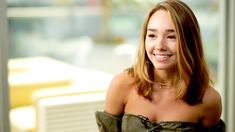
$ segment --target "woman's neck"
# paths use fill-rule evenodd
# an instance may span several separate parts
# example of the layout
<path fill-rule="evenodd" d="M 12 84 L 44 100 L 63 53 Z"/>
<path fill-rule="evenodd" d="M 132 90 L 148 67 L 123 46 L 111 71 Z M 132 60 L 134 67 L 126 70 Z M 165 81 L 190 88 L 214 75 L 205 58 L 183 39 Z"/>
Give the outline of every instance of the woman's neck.
<path fill-rule="evenodd" d="M 154 81 L 160 84 L 169 85 L 171 85 L 175 76 L 176 76 L 176 71 L 174 70 L 175 71 L 171 70 L 155 70 L 154 75 Z"/>

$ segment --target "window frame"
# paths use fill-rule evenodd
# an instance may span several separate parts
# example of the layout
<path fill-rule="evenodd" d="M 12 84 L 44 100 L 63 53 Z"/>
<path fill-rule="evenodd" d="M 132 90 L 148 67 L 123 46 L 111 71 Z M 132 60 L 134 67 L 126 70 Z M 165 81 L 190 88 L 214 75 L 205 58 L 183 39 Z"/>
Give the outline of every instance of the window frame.
<path fill-rule="evenodd" d="M 1 40 L 0 43 L 0 109 L 1 107 L 0 114 L 0 132 L 10 132 L 9 113 L 9 100 L 8 83 L 8 71 L 7 64 L 8 56 L 7 58 L 8 52 L 8 36 L 7 13 L 7 7 L 6 0 L 0 0 L 0 40 Z"/>
<path fill-rule="evenodd" d="M 234 103 L 235 97 L 234 98 L 235 92 L 235 88 L 234 90 L 235 84 L 235 66 L 234 68 L 235 62 L 235 44 L 234 46 L 235 40 L 234 36 L 235 34 L 235 11 L 234 6 L 235 8 L 235 2 L 232 0 L 227 0 L 223 1 L 220 1 L 221 8 L 220 12 L 222 17 L 221 25 L 220 40 L 221 38 L 220 46 L 219 65 L 219 73 L 220 77 L 219 80 L 221 81 L 220 85 L 223 90 L 223 94 L 222 96 L 224 108 L 223 112 L 223 116 L 226 124 L 226 131 L 230 132 L 235 131 L 235 125 L 234 127 L 235 121 L 235 112 L 234 114 L 235 106 L 235 101 Z"/>

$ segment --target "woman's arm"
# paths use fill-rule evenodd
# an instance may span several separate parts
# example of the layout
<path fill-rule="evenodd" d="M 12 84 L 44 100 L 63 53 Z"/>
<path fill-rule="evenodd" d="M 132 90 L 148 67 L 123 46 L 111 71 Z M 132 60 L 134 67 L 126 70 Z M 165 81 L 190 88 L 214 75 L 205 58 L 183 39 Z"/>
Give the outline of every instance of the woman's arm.
<path fill-rule="evenodd" d="M 203 98 L 203 111 L 202 124 L 203 126 L 208 128 L 213 126 L 217 124 L 220 120 L 221 115 L 222 111 L 221 95 L 220 97 L 220 95 L 214 88 L 210 87 L 206 90 L 204 97 Z"/>
<path fill-rule="evenodd" d="M 96 118 L 96 121 L 100 132 L 121 132 L 122 115 L 124 112 L 124 110 L 126 102 L 126 98 L 128 94 L 128 90 L 130 87 L 129 83 L 130 77 L 126 71 L 115 76 L 112 80 L 108 89 L 108 90 L 105 103 L 105 107 L 104 112 L 97 111 L 95 114 Z"/>
<path fill-rule="evenodd" d="M 124 113 L 124 110 L 127 99 L 128 91 L 130 88 L 130 77 L 126 71 L 123 72 L 115 76 L 112 80 L 108 89 L 105 104 L 105 112 L 109 113 L 113 115 L 119 115 Z"/>

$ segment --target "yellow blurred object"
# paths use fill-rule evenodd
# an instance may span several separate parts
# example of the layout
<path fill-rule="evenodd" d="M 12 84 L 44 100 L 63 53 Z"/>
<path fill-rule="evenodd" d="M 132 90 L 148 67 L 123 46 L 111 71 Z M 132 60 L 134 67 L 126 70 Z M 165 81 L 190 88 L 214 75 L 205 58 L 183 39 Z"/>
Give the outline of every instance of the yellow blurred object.
<path fill-rule="evenodd" d="M 37 109 L 35 109 L 35 102 L 42 98 L 46 98 L 49 97 L 67 95 L 65 94 L 71 95 L 69 94 L 73 95 L 76 93 L 70 93 L 73 91 L 69 90 L 69 87 L 54 87 L 56 88 L 51 88 L 45 89 L 47 88 L 35 90 L 33 91 L 31 96 L 30 99 L 32 99 L 32 104 L 30 105 L 21 107 L 13 108 L 10 111 L 10 116 L 11 132 L 37 132 L 36 127 L 36 115 Z"/>
<path fill-rule="evenodd" d="M 73 118 L 78 120 L 83 119 L 75 124 L 72 123 L 70 127 L 74 129 L 78 129 L 83 125 L 82 121 L 86 122 L 87 128 L 92 129 L 93 130 L 96 125 L 95 120 L 93 115 L 97 109 L 103 109 L 104 100 L 106 92 L 105 89 L 100 89 L 96 91 L 82 91 L 68 88 L 64 87 L 59 87 L 51 89 L 43 89 L 35 90 L 32 95 L 33 102 L 31 106 L 26 106 L 10 109 L 10 116 L 11 132 L 45 132 L 45 127 L 49 127 L 51 125 L 58 125 L 57 123 L 53 124 L 47 124 L 46 120 L 47 120 L 46 116 L 48 116 L 44 110 L 50 109 L 51 110 L 56 110 L 57 112 L 51 112 L 52 116 L 57 114 L 61 115 L 58 118 L 62 115 L 68 114 L 67 118 Z M 44 101 L 48 102 L 50 107 L 45 108 L 44 106 L 41 106 L 42 102 L 46 103 Z M 95 95 L 99 95 L 100 100 L 95 100 Z M 72 115 L 76 115 L 80 113 L 82 116 L 77 117 Z M 60 122 L 65 120 L 68 125 L 66 118 L 62 118 Z M 58 112 L 56 106 L 61 106 Z M 62 111 L 66 110 L 66 109 L 70 111 L 70 113 Z M 75 120 L 71 119 L 71 120 L 70 124 Z M 84 121 L 86 119 L 90 124 L 87 124 L 88 122 Z M 93 104 L 91 101 L 88 100 L 93 100 Z M 91 114 L 87 114 L 88 111 Z M 76 109 L 81 108 L 82 109 Z M 88 105 L 83 105 L 86 104 Z"/>
<path fill-rule="evenodd" d="M 11 132 L 36 132 L 35 127 L 35 121 L 36 123 L 35 114 L 35 109 L 31 106 L 24 106 L 26 107 L 21 107 L 10 110 L 10 120 L 11 128 Z"/>
<path fill-rule="evenodd" d="M 59 104 L 63 103 L 66 105 L 74 101 L 82 104 L 86 103 L 87 104 L 84 111 L 76 110 L 76 109 L 72 112 L 75 114 L 79 114 L 81 112 L 82 117 L 90 118 L 90 116 L 93 118 L 94 116 L 92 115 L 93 111 L 88 114 L 84 114 L 85 112 L 89 112 L 90 110 L 99 108 L 103 108 L 104 99 L 98 102 L 94 99 L 92 106 L 89 100 L 93 98 L 95 94 L 101 93 L 105 94 L 109 84 L 112 79 L 113 75 L 108 73 L 103 72 L 94 70 L 90 70 L 72 66 L 49 58 L 41 57 L 37 57 L 35 58 L 17 59 L 9 61 L 9 74 L 11 106 L 10 114 L 11 132 L 45 132 L 43 131 L 38 131 L 44 127 L 39 124 L 46 124 L 41 119 L 46 116 L 42 109 L 41 103 L 46 101 L 52 100 Z M 95 119 L 89 119 L 92 125 L 96 127 Z M 80 118 L 80 116 L 72 116 L 69 118 Z M 93 128 L 89 125 L 87 125 L 89 129 Z M 85 95 L 92 95 L 90 96 L 85 98 Z M 84 105 L 82 105 L 74 104 L 80 107 Z M 70 113 L 68 112 L 62 112 L 63 114 Z M 105 95 L 102 95 L 102 98 L 105 98 Z M 43 113 L 43 116 L 39 115 Z M 80 126 L 76 127 L 80 129 Z"/>
<path fill-rule="evenodd" d="M 70 0 L 56 0 L 53 2 L 57 5 L 67 5 L 73 2 Z"/>
<path fill-rule="evenodd" d="M 9 82 L 10 104 L 11 108 L 15 108 L 16 107 L 30 105 L 31 103 L 31 94 L 36 90 L 46 88 L 51 88 L 63 86 L 67 86 L 72 84 L 74 79 L 74 67 L 70 65 L 47 57 L 29 57 L 31 58 L 26 58 L 10 59 L 8 64 L 9 72 L 8 78 Z"/>

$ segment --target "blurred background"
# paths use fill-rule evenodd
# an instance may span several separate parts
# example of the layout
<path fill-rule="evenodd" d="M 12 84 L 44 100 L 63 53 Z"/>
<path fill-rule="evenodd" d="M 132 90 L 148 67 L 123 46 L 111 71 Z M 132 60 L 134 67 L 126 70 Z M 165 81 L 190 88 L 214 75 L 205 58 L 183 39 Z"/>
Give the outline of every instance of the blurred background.
<path fill-rule="evenodd" d="M 138 0 L 58 0 L 7 0 L 8 4 L 8 14 L 9 28 L 10 46 L 9 57 L 14 58 L 40 56 L 46 56 L 57 59 L 70 64 L 111 73 L 115 73 L 132 64 L 136 48 L 139 43 L 139 38 L 140 30 L 145 14 L 156 1 L 148 0 L 144 1 Z M 220 19 L 219 12 L 219 2 L 216 0 L 199 1 L 185 0 L 193 9 L 198 18 L 201 27 L 206 54 L 215 80 L 217 75 L 218 41 L 219 23 L 218 19 Z"/>
<path fill-rule="evenodd" d="M 102 94 L 106 92 L 108 85 L 113 76 L 133 64 L 139 42 L 140 31 L 145 15 L 154 4 L 159 1 L 147 0 L 45 0 L 7 0 L 7 14 L 9 43 L 8 60 L 8 69 L 10 112 L 10 123 L 12 132 L 37 131 L 43 132 L 76 131 L 96 131 L 96 123 L 88 121 L 95 120 L 91 117 L 72 118 L 90 114 L 97 110 L 102 109 L 103 105 L 104 99 Z M 219 54 L 221 51 L 220 46 L 221 18 L 221 2 L 218 0 L 183 0 L 191 7 L 198 19 L 201 29 L 206 57 L 215 87 L 224 98 L 224 89 L 220 87 Z M 73 127 L 74 122 L 81 122 L 79 126 Z M 61 111 L 62 107 L 71 108 Z M 81 128 L 85 123 L 88 127 Z M 70 122 L 73 121 L 72 125 L 64 122 Z M 87 109 L 94 110 L 87 113 Z M 86 99 L 78 99 L 78 96 Z M 67 119 L 61 120 L 66 117 L 70 117 Z M 78 109 L 78 105 L 83 107 Z M 95 126 L 91 127 L 93 123 Z"/>

